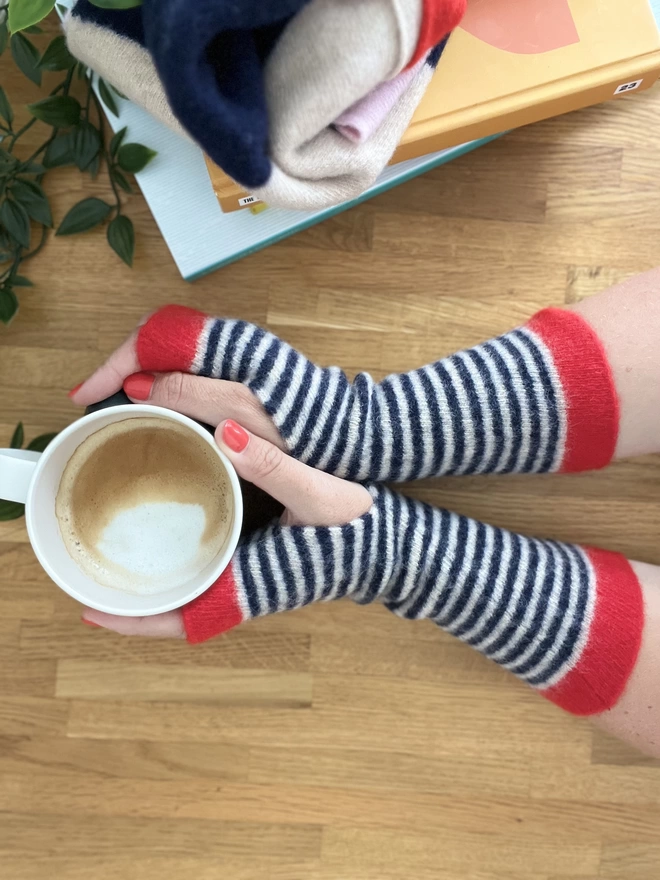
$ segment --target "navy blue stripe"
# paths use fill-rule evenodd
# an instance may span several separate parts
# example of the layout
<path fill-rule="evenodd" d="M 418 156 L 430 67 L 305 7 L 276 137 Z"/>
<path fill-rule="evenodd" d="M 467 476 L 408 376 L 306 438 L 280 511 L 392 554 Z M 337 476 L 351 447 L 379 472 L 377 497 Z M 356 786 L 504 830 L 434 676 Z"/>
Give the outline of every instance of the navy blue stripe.
<path fill-rule="evenodd" d="M 382 563 L 387 562 L 386 555 L 379 549 L 387 547 L 387 528 L 389 520 L 384 504 L 380 506 L 379 515 L 376 557 L 371 559 L 371 568 L 369 588 L 365 591 L 360 591 L 360 604 L 368 604 L 374 601 L 379 595 L 381 589 L 385 584 L 389 588 L 393 581 L 386 579 Z M 395 559 L 399 557 L 396 548 L 398 528 L 402 514 L 402 507 L 405 500 L 397 495 L 392 495 L 393 505 L 391 514 L 394 537 L 392 547 Z M 388 574 L 391 573 L 388 565 Z"/>
<path fill-rule="evenodd" d="M 550 373 L 538 348 L 527 335 L 519 331 L 515 331 L 515 335 L 530 353 L 537 367 L 542 383 L 542 394 L 548 405 L 548 413 L 549 425 L 548 442 L 543 459 L 538 467 L 536 472 L 547 473 L 552 469 L 559 442 L 561 427 L 561 418 L 559 405 Z"/>
<path fill-rule="evenodd" d="M 265 408 L 271 416 L 276 414 L 281 405 L 285 394 L 291 387 L 292 380 L 296 366 L 301 359 L 300 355 L 293 349 L 290 348 L 281 374 L 270 396 L 264 403 Z"/>
<path fill-rule="evenodd" d="M 468 398 L 471 420 L 470 430 L 473 435 L 475 448 L 472 459 L 466 463 L 466 467 L 463 473 L 467 474 L 474 473 L 482 463 L 485 453 L 485 430 L 483 406 L 473 379 L 470 373 L 461 358 L 455 357 L 452 361 L 461 379 Z"/>
<path fill-rule="evenodd" d="M 446 588 L 437 601 L 431 612 L 428 616 L 436 622 L 440 620 L 443 611 L 453 593 L 455 587 L 455 583 L 462 566 L 465 556 L 465 547 L 467 542 L 469 521 L 466 517 L 460 516 L 457 534 L 456 547 L 453 560 L 449 571 L 445 579 L 444 584 Z"/>
<path fill-rule="evenodd" d="M 522 413 L 510 371 L 506 363 L 500 354 L 491 343 L 484 343 L 483 348 L 490 357 L 494 367 L 497 371 L 501 383 L 504 389 L 506 398 L 509 404 L 509 412 L 512 434 L 511 441 L 511 447 L 509 455 L 503 462 L 499 462 L 496 468 L 498 473 L 509 473 L 514 470 L 522 442 Z"/>
<path fill-rule="evenodd" d="M 346 430 L 341 432 L 339 447 L 329 463 L 328 472 L 335 472 L 344 453 L 348 440 L 348 429 L 357 430 L 357 438 L 352 440 L 353 448 L 345 472 L 346 480 L 354 480 L 359 472 L 364 452 L 368 418 L 373 418 L 373 412 L 369 412 L 369 402 L 375 397 L 373 382 L 367 374 L 359 374 L 354 380 L 352 392 L 357 398 L 359 406 L 357 419 L 352 419 Z"/>
<path fill-rule="evenodd" d="M 295 545 L 304 579 L 304 592 L 302 600 L 302 605 L 307 605 L 314 601 L 315 595 L 314 584 L 316 576 L 310 551 L 303 533 L 303 529 L 299 527 L 291 529 L 291 534 Z"/>
<path fill-rule="evenodd" d="M 393 498 L 392 547 L 394 552 L 395 562 L 394 570 L 390 573 L 386 597 L 388 607 L 395 605 L 401 597 L 402 586 L 407 572 L 407 566 L 410 558 L 412 539 L 414 534 L 416 518 L 413 503 L 394 493 Z M 404 515 L 403 511 L 404 505 L 408 513 L 408 522 L 405 532 L 401 534 L 402 523 Z M 381 523 L 380 527 L 382 546 L 387 547 L 385 524 Z"/>
<path fill-rule="evenodd" d="M 400 479 L 404 465 L 404 449 L 402 416 L 391 381 L 386 380 L 381 384 L 384 400 L 386 404 L 390 422 L 392 436 L 391 445 L 390 471 L 387 477 L 395 481 Z"/>
<path fill-rule="evenodd" d="M 415 504 L 411 509 L 411 519 L 407 530 L 413 535 L 418 526 L 422 534 L 426 552 L 428 550 L 428 543 L 436 525 L 434 521 L 434 510 L 430 505 L 422 504 Z M 394 597 L 390 591 L 385 606 L 396 613 L 409 599 L 411 592 L 402 593 L 403 584 L 406 574 L 412 573 L 405 568 L 405 562 L 409 558 L 403 549 L 401 555 L 404 562 L 400 578 L 400 585 Z M 417 564 L 417 570 L 413 572 L 412 585 L 413 596 L 421 587 L 420 578 L 425 563 L 424 550 Z M 426 587 L 432 583 L 428 576 L 425 580 Z M 409 617 L 408 612 L 404 616 Z"/>
<path fill-rule="evenodd" d="M 318 528 L 315 533 L 316 542 L 322 557 L 323 565 L 323 581 L 321 585 L 322 590 L 319 598 L 324 598 L 333 591 L 335 584 L 335 570 L 334 549 L 331 537 L 330 530 L 326 528 Z"/>
<path fill-rule="evenodd" d="M 213 374 L 213 367 L 219 339 L 222 328 L 222 322 L 218 319 L 214 320 L 210 331 L 203 362 L 199 375 L 210 378 Z"/>
<path fill-rule="evenodd" d="M 304 402 L 310 390 L 313 373 L 318 369 L 312 362 L 307 361 L 300 386 L 296 394 L 289 413 L 280 428 L 280 433 L 287 442 L 296 426 L 296 425 L 303 407 Z"/>
<path fill-rule="evenodd" d="M 273 370 L 278 355 L 282 347 L 282 343 L 277 338 L 273 337 L 271 343 L 262 357 L 252 378 L 249 382 L 249 386 L 253 392 L 258 393 L 266 382 Z"/>
<path fill-rule="evenodd" d="M 240 568 L 243 581 L 244 590 L 248 605 L 250 615 L 251 619 L 260 616 L 261 612 L 261 608 L 259 603 L 257 587 L 251 573 L 248 561 L 248 553 L 246 549 L 242 555 Z"/>
<path fill-rule="evenodd" d="M 373 530 L 373 517 L 367 517 L 364 522 L 363 539 L 363 544 L 360 553 L 360 559 L 358 571 L 357 581 L 355 585 L 355 589 L 358 593 L 364 584 L 364 579 L 370 577 L 373 564 L 370 547 Z M 362 599 L 356 596 L 355 601 L 359 604 L 366 604 Z M 382 507 L 381 509 L 381 518 L 382 516 Z"/>
<path fill-rule="evenodd" d="M 431 425 L 433 450 L 434 450 L 433 460 L 430 473 L 434 475 L 439 474 L 444 453 L 445 445 L 445 441 L 443 421 L 440 411 L 439 401 L 432 383 L 425 370 L 419 370 L 418 375 L 424 391 L 426 403 L 429 409 Z M 421 474 L 420 472 L 419 476 L 426 476 L 429 474 Z"/>
<path fill-rule="evenodd" d="M 356 527 L 353 523 L 342 527 L 341 531 L 342 563 L 343 575 L 338 587 L 337 594 L 337 599 L 346 596 L 348 592 L 355 588 L 355 584 L 351 581 L 355 554 Z"/>
<path fill-rule="evenodd" d="M 476 528 L 475 547 L 471 557 L 468 561 L 468 567 L 461 587 L 453 586 L 454 595 L 452 599 L 456 596 L 456 592 L 459 588 L 458 598 L 453 603 L 451 612 L 447 612 L 448 616 L 440 615 L 436 616 L 436 622 L 441 622 L 444 627 L 449 627 L 453 621 L 463 612 L 470 598 L 474 594 L 476 583 L 483 565 L 486 543 L 486 538 L 488 527 L 482 523 L 476 522 Z M 466 554 L 464 547 L 463 561 L 466 562 Z"/>
<path fill-rule="evenodd" d="M 329 411 L 326 421 L 319 438 L 314 448 L 307 453 L 306 458 L 306 463 L 312 467 L 316 467 L 321 458 L 327 451 L 332 432 L 336 426 L 342 401 L 350 395 L 350 386 L 348 380 L 342 372 L 339 377 L 332 402 L 328 404 L 324 407 L 324 411 Z"/>
<path fill-rule="evenodd" d="M 316 398 L 312 406 L 298 442 L 291 451 L 293 458 L 301 458 L 309 441 L 311 431 L 316 424 L 321 414 L 325 399 L 330 379 L 330 374 L 329 370 L 323 370 L 321 380 Z"/>
<path fill-rule="evenodd" d="M 440 528 L 440 539 L 433 559 L 433 563 L 426 576 L 426 584 L 431 586 L 431 592 L 439 594 L 435 604 L 441 601 L 444 594 L 450 592 L 446 577 L 441 580 L 442 565 L 447 556 L 453 515 L 443 510 L 434 510 L 434 528 Z M 419 619 L 422 611 L 427 603 L 429 591 L 420 589 L 416 600 L 404 615 L 411 619 Z"/>
<path fill-rule="evenodd" d="M 589 572 L 584 559 L 579 551 L 574 548 L 567 548 L 561 545 L 557 545 L 560 552 L 568 559 L 569 552 L 575 556 L 578 564 L 579 574 L 579 588 L 578 600 L 572 620 L 561 647 L 556 656 L 546 671 L 541 675 L 534 676 L 528 679 L 529 685 L 538 686 L 547 682 L 569 661 L 583 628 L 589 596 Z M 552 644 L 547 647 L 548 651 Z"/>
<path fill-rule="evenodd" d="M 373 479 L 382 479 L 387 477 L 387 473 L 383 473 L 383 451 L 382 430 L 383 430 L 379 388 L 373 396 L 372 433 L 372 442 L 371 455 L 370 459 L 367 463 L 369 473 Z M 359 453 L 358 448 L 355 453 Z"/>
<path fill-rule="evenodd" d="M 514 652 L 510 661 L 504 659 L 504 663 L 511 662 L 528 647 L 536 645 L 529 658 L 523 663 L 519 663 L 512 667 L 513 672 L 521 677 L 525 677 L 556 643 L 556 637 L 569 605 L 572 581 L 572 574 L 568 560 L 565 554 L 560 554 L 559 562 L 556 561 L 550 545 L 545 547 L 549 558 L 553 557 L 552 573 L 553 577 L 560 566 L 560 583 L 558 595 L 551 582 L 547 590 L 545 584 L 541 595 L 541 599 L 531 627 L 526 637 L 526 644 L 520 643 L 520 649 Z M 549 609 L 552 615 L 549 632 L 545 638 L 539 641 L 541 624 L 546 613 Z M 550 580 L 549 576 L 546 581 Z"/>
<path fill-rule="evenodd" d="M 519 634 L 524 619 L 524 615 L 534 593 L 534 589 L 539 562 L 539 552 L 537 544 L 529 539 L 523 539 L 528 541 L 530 550 L 528 570 L 522 590 L 515 607 L 511 610 L 510 621 L 498 638 L 486 651 L 486 656 L 493 656 L 499 651 L 507 647 L 512 637 Z"/>
<path fill-rule="evenodd" d="M 504 538 L 504 532 L 500 529 L 494 529 L 495 534 L 493 544 L 491 560 L 488 567 L 488 573 L 478 598 L 472 610 L 464 622 L 459 628 L 452 630 L 453 636 L 460 638 L 475 626 L 485 613 L 492 596 L 494 584 L 497 576 L 501 569 Z"/>
<path fill-rule="evenodd" d="M 253 357 L 258 346 L 266 336 L 266 332 L 260 328 L 256 329 L 246 346 L 236 375 L 236 381 L 243 382 L 247 378 L 248 372 L 251 368 Z"/>
<path fill-rule="evenodd" d="M 532 379 L 522 354 L 513 344 L 507 336 L 500 338 L 500 342 L 507 350 L 515 362 L 520 380 L 525 393 L 527 404 L 529 447 L 527 457 L 520 467 L 521 472 L 528 473 L 533 470 L 533 466 L 541 441 L 541 426 L 540 407 Z"/>
<path fill-rule="evenodd" d="M 279 610 L 289 610 L 298 607 L 300 603 L 295 593 L 294 593 L 296 582 L 286 546 L 281 536 L 282 532 L 282 527 L 277 526 L 273 532 L 273 537 L 269 545 L 269 549 L 274 551 L 278 561 L 282 574 L 283 581 L 288 597 L 286 608 L 282 608 Z"/>
<path fill-rule="evenodd" d="M 408 374 L 402 374 L 400 381 L 401 387 L 406 399 L 409 409 L 409 416 L 406 429 L 412 436 L 413 449 L 412 454 L 412 460 L 406 470 L 406 479 L 411 480 L 417 479 L 421 473 L 424 457 L 424 431 L 421 424 L 422 419 L 420 409 L 415 392 L 414 386 Z"/>
<path fill-rule="evenodd" d="M 486 390 L 487 402 L 491 415 L 491 427 L 490 431 L 491 437 L 495 440 L 490 459 L 484 460 L 481 466 L 481 472 L 490 473 L 495 469 L 502 455 L 505 443 L 503 418 L 500 403 L 498 399 L 495 384 L 487 363 L 477 348 L 466 351 L 466 356 L 472 361 L 480 376 Z M 478 472 L 479 468 L 475 467 L 471 469 L 472 473 Z"/>
<path fill-rule="evenodd" d="M 271 566 L 269 549 L 264 541 L 258 543 L 257 552 L 260 568 L 261 575 L 265 585 L 266 589 L 268 608 L 268 613 L 275 613 L 279 607 L 279 601 L 275 578 Z"/>
<path fill-rule="evenodd" d="M 464 457 L 465 446 L 464 427 L 462 423 L 459 400 L 451 379 L 444 366 L 443 362 L 438 362 L 431 367 L 436 373 L 444 389 L 447 399 L 452 425 L 452 434 L 454 442 L 453 455 L 444 471 L 445 475 L 454 473 Z"/>
<path fill-rule="evenodd" d="M 216 377 L 228 380 L 235 380 L 235 375 L 232 369 L 232 363 L 237 345 L 239 341 L 247 330 L 249 325 L 242 321 L 237 321 L 231 329 L 221 364 L 220 374 Z"/>
<path fill-rule="evenodd" d="M 474 646 L 487 639 L 499 625 L 503 618 L 508 612 L 517 580 L 522 561 L 522 542 L 528 540 L 511 533 L 511 556 L 507 573 L 503 586 L 501 597 L 497 605 L 490 610 L 490 616 L 481 622 L 481 626 L 470 639 L 465 639 L 466 643 Z M 491 597 L 487 595 L 484 604 L 488 605 Z M 495 578 L 499 572 L 494 570 Z"/>

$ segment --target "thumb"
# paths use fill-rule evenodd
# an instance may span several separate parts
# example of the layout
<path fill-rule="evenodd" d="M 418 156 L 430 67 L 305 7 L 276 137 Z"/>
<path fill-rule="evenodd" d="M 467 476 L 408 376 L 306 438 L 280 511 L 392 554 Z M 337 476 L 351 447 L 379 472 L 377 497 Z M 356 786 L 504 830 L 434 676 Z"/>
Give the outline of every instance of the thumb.
<path fill-rule="evenodd" d="M 288 525 L 332 526 L 345 524 L 367 512 L 372 504 L 371 495 L 363 486 L 345 481 L 310 467 L 292 458 L 270 442 L 250 433 L 232 419 L 220 424 L 216 432 L 216 440 L 242 478 L 256 485 L 284 505 L 286 509 L 285 517 Z"/>

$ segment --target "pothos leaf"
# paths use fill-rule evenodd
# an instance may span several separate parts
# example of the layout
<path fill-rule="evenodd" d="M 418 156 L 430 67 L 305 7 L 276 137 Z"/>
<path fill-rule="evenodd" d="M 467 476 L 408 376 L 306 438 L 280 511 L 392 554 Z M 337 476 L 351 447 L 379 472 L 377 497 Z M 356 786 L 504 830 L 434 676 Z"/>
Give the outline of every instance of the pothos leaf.
<path fill-rule="evenodd" d="M 22 422 L 19 422 L 14 432 L 10 441 L 10 448 L 15 449 L 21 449 L 23 445 L 24 439 L 24 428 Z"/>

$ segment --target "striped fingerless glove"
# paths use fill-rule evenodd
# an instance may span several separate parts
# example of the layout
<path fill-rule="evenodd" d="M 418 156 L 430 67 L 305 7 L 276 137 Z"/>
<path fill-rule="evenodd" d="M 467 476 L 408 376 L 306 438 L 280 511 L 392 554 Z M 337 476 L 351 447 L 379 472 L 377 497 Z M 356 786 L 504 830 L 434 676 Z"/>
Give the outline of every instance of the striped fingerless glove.
<path fill-rule="evenodd" d="M 406 481 L 430 476 L 469 474 L 570 472 L 601 468 L 613 458 L 619 427 L 619 403 L 604 347 L 588 323 L 575 312 L 553 308 L 541 311 L 522 328 L 409 373 L 392 375 L 377 384 L 364 372 L 351 383 L 339 367 L 320 368 L 269 332 L 243 321 L 218 319 L 181 306 L 168 306 L 155 313 L 139 331 L 137 351 L 141 369 L 166 372 L 176 370 L 240 382 L 250 388 L 272 418 L 292 456 L 312 466 L 351 480 Z"/>
<path fill-rule="evenodd" d="M 404 497 L 387 489 L 369 486 L 374 502 L 367 515 L 340 527 L 288 527 L 276 524 L 254 535 L 240 546 L 230 567 L 211 588 L 182 611 L 189 642 L 202 642 L 251 618 L 300 607 L 316 601 L 349 597 L 362 605 L 377 600 L 401 617 L 432 621 L 510 671 L 564 709 L 582 716 L 602 712 L 617 703 L 637 659 L 643 624 L 643 606 L 640 585 L 628 561 L 618 554 L 522 537 Z"/>

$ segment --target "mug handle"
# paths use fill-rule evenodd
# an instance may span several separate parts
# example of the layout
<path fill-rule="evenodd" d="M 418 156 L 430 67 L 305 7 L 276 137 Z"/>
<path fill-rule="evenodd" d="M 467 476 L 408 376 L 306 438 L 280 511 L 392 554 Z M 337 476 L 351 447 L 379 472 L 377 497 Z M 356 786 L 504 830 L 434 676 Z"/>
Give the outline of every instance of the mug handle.
<path fill-rule="evenodd" d="M 26 503 L 29 487 L 41 453 L 27 450 L 9 449 L 0 449 L 0 499 L 20 503 Z"/>

